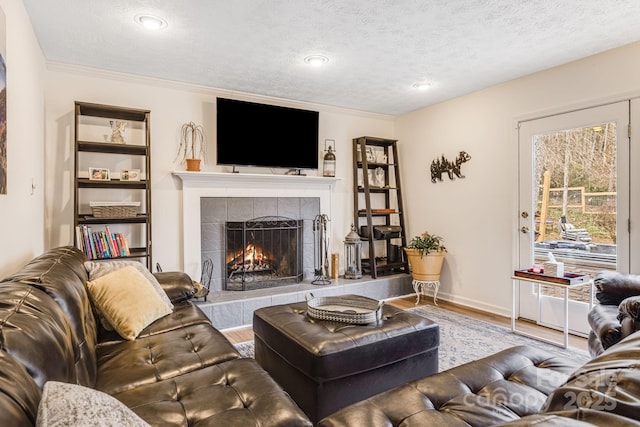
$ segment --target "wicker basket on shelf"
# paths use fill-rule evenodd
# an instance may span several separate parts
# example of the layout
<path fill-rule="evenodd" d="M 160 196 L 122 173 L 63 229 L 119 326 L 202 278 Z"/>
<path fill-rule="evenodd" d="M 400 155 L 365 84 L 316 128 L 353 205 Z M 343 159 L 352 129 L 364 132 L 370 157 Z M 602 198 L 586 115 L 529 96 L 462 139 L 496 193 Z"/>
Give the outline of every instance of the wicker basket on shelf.
<path fill-rule="evenodd" d="M 92 211 L 92 215 L 96 218 L 128 218 L 137 216 L 138 210 L 141 202 L 90 202 L 90 206 Z"/>

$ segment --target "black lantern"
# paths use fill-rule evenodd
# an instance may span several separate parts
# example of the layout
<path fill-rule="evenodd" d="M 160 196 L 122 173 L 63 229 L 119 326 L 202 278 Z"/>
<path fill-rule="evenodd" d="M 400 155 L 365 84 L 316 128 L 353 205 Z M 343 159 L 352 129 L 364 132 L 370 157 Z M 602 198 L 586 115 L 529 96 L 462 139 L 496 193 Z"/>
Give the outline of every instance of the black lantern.
<path fill-rule="evenodd" d="M 357 279 L 362 277 L 361 262 L 361 249 L 362 241 L 357 233 L 355 227 L 352 223 L 351 230 L 345 238 L 345 278 L 350 279 Z"/>

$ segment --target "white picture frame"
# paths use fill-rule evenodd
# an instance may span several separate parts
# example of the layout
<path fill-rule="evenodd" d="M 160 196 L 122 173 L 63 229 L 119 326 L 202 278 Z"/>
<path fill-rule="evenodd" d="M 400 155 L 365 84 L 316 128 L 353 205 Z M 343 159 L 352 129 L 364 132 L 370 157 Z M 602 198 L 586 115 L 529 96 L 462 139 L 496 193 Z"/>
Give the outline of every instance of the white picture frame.
<path fill-rule="evenodd" d="M 120 171 L 120 180 L 123 181 L 140 181 L 141 179 L 141 173 L 140 169 L 124 169 Z"/>
<path fill-rule="evenodd" d="M 94 181 L 110 181 L 111 179 L 110 171 L 108 168 L 90 167 L 89 168 L 89 180 Z"/>

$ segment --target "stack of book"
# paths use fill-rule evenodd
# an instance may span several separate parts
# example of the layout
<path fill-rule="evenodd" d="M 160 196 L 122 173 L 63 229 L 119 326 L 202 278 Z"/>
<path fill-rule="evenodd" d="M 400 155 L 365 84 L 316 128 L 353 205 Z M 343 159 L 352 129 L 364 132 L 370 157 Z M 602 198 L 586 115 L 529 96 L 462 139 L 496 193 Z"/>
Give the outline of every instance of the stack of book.
<path fill-rule="evenodd" d="M 83 251 L 88 258 L 93 260 L 98 259 L 105 259 L 129 256 L 130 252 L 126 238 L 120 233 L 112 233 L 107 225 L 104 230 L 93 231 L 90 226 L 84 225 L 80 225 L 76 227 L 76 246 Z"/>

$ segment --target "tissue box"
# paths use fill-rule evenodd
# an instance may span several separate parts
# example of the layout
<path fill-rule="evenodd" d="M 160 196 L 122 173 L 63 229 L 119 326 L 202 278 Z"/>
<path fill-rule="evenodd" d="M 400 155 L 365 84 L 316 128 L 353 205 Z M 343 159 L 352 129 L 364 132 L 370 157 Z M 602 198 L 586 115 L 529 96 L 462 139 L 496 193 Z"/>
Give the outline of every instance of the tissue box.
<path fill-rule="evenodd" d="M 544 275 L 548 276 L 559 277 L 564 277 L 564 263 L 560 262 L 543 262 Z"/>

